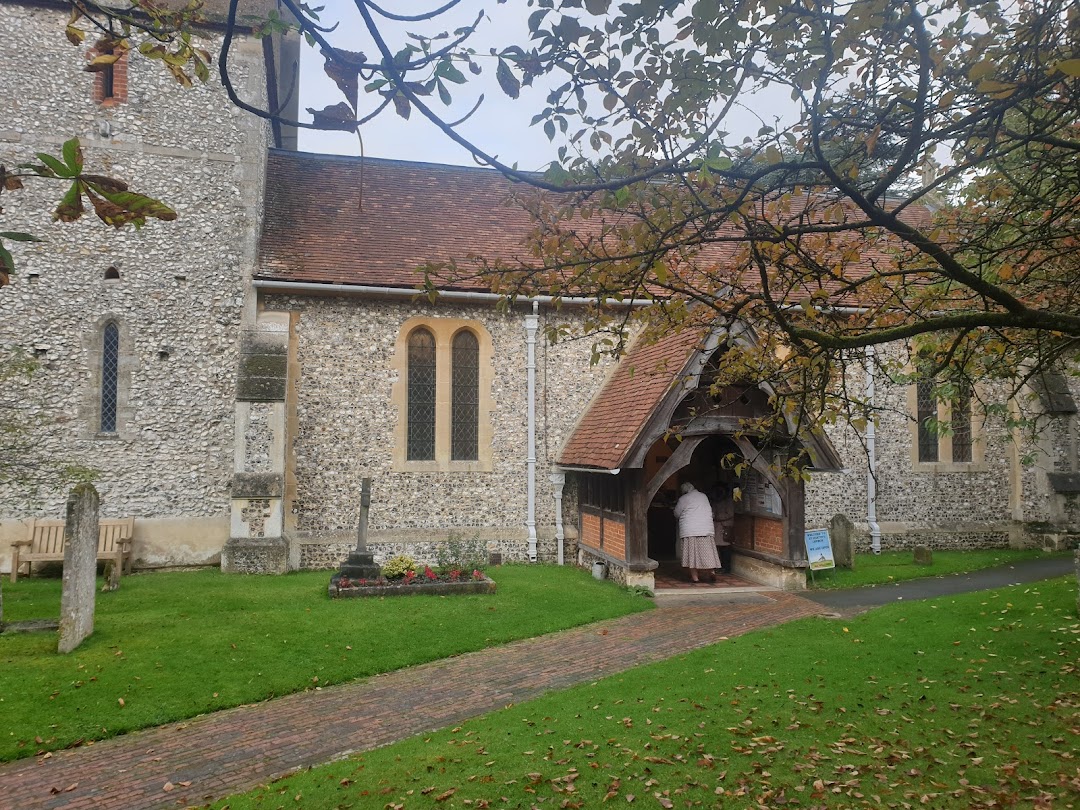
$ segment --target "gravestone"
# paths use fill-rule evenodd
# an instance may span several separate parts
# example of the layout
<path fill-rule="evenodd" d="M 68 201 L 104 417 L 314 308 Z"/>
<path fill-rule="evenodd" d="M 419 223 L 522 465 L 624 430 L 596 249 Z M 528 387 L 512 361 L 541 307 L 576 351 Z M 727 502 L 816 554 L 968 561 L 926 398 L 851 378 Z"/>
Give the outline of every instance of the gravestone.
<path fill-rule="evenodd" d="M 854 569 L 854 525 L 845 515 L 837 513 L 830 521 L 830 537 L 832 541 L 834 561 L 835 565 L 840 568 Z"/>
<path fill-rule="evenodd" d="M 1080 546 L 1074 551 L 1074 557 L 1078 586 L 1080 586 Z M 1080 615 L 1080 587 L 1078 587 L 1077 606 L 1077 614 Z"/>
<path fill-rule="evenodd" d="M 919 565 L 926 565 L 928 566 L 933 564 L 932 551 L 928 545 L 916 545 L 914 548 L 914 564 Z"/>
<path fill-rule="evenodd" d="M 98 521 L 99 496 L 95 488 L 88 482 L 75 487 L 69 496 L 66 509 L 65 546 L 58 652 L 67 653 L 77 648 L 93 631 L 95 600 L 96 560 L 99 530 Z"/>
<path fill-rule="evenodd" d="M 367 548 L 368 517 L 371 499 L 371 478 L 366 477 L 362 479 L 360 514 L 358 524 L 356 549 L 348 555 L 346 561 L 341 564 L 339 576 L 344 576 L 352 580 L 374 580 L 378 578 L 381 572 L 380 568 L 374 561 L 373 555 Z"/>
<path fill-rule="evenodd" d="M 102 588 L 102 592 L 110 592 L 118 590 L 120 582 L 120 573 L 121 565 L 112 560 L 108 560 L 105 564 L 104 571 L 104 584 Z"/>

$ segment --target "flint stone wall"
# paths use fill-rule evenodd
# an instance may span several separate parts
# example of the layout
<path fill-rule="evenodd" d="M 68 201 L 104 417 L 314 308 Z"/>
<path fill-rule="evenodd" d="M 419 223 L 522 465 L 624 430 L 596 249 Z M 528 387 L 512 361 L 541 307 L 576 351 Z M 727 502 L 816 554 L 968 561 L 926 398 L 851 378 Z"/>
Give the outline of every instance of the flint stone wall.
<path fill-rule="evenodd" d="M 355 550 L 355 538 L 342 536 L 338 539 L 326 538 L 315 541 L 294 539 L 291 544 L 296 567 L 302 570 L 324 570 L 337 569 L 350 553 Z M 377 564 L 382 565 L 390 558 L 403 554 L 412 557 L 418 565 L 437 566 L 441 549 L 445 548 L 445 541 L 433 540 L 402 540 L 381 542 L 368 540 L 368 549 L 373 555 Z M 485 540 L 484 545 L 487 554 L 497 553 L 502 555 L 503 563 L 528 562 L 526 540 L 523 536 L 519 538 Z M 557 561 L 556 547 L 552 532 L 543 532 L 544 540 L 538 540 L 538 562 L 553 563 Z M 571 560 L 569 551 L 565 559 Z"/>
<path fill-rule="evenodd" d="M 0 116 L 0 162 L 8 165 L 33 159 L 35 151 L 55 152 L 67 137 L 80 136 L 86 165 L 129 182 L 133 190 L 160 198 L 178 212 L 175 223 L 149 222 L 142 230 L 108 228 L 91 213 L 75 224 L 51 223 L 51 212 L 60 197 L 55 184 L 29 182 L 5 204 L 5 230 L 28 231 L 48 240 L 40 245 L 14 245 L 18 272 L 0 293 L 0 354 L 21 347 L 42 365 L 31 384 L 3 392 L 28 402 L 41 455 L 97 468 L 104 516 L 166 519 L 211 519 L 221 537 L 198 537 L 176 550 L 154 536 L 152 523 L 136 534 L 136 564 L 208 562 L 228 538 L 228 484 L 231 471 L 236 350 L 246 286 L 255 251 L 267 131 L 263 123 L 231 106 L 217 81 L 183 90 L 159 64 L 136 56 L 129 59 L 128 102 L 106 107 L 92 102 L 93 75 L 82 71 L 86 58 L 62 36 L 67 13 L 35 6 L 0 6 L 0 28 L 7 42 L 26 45 L 0 49 L 0 68 L 6 83 Z M 118 433 L 98 435 L 102 329 L 111 320 L 120 326 Z M 13 489 L 5 497 L 0 519 L 62 515 L 64 493 Z M 242 39 L 232 57 L 240 93 L 258 104 L 265 95 L 260 44 Z M 118 281 L 103 278 L 110 266 L 120 271 Z M 209 51 L 216 51 L 216 40 L 206 40 Z"/>
<path fill-rule="evenodd" d="M 913 463 L 913 435 L 908 388 L 877 379 L 877 401 L 886 411 L 879 416 L 876 434 L 877 478 L 877 520 L 903 528 L 883 534 L 881 547 L 906 549 L 921 541 L 935 548 L 994 548 L 1008 545 L 1010 535 L 1014 544 L 1027 542 L 1018 524 L 1049 521 L 1080 529 L 1078 512 L 1067 497 L 1054 495 L 1047 481 L 1047 472 L 1076 470 L 1076 415 L 1041 417 L 1036 437 L 1020 434 L 1015 444 L 1002 416 L 990 415 L 975 433 L 983 448 L 983 460 L 967 466 L 966 471 L 942 471 Z M 867 460 L 860 435 L 844 424 L 828 431 L 846 466 L 842 473 L 815 473 L 806 487 L 806 527 L 826 527 L 833 513 L 844 513 L 865 529 Z M 1006 402 L 1008 392 L 1004 386 L 990 387 L 979 392 L 990 401 Z M 1040 406 L 1035 396 L 1024 396 L 1014 406 L 1030 414 Z M 848 385 L 860 391 L 864 383 L 861 371 L 851 372 Z M 1080 399 L 1080 380 L 1068 378 L 1073 394 Z M 860 551 L 869 549 L 869 533 L 860 537 Z"/>
<path fill-rule="evenodd" d="M 449 530 L 467 538 L 480 529 L 497 541 L 505 559 L 523 559 L 526 552 L 526 439 L 527 393 L 524 309 L 501 313 L 493 307 L 333 298 L 266 296 L 265 308 L 298 314 L 295 337 L 300 369 L 297 396 L 297 433 L 293 446 L 298 498 L 285 509 L 294 511 L 297 535 L 308 541 L 330 541 L 335 534 L 355 532 L 363 477 L 373 478 L 368 541 L 374 551 L 391 531 L 396 542 L 408 542 L 424 557 L 423 544 L 430 541 L 433 530 L 444 536 Z M 392 469 L 395 420 L 403 417 L 391 403 L 391 389 L 398 376 L 391 363 L 401 326 L 412 317 L 458 318 L 480 322 L 492 338 L 492 470 L 488 472 L 403 472 Z M 591 342 L 582 340 L 550 345 L 538 334 L 536 386 L 537 462 L 536 518 L 541 556 L 554 558 L 554 499 L 548 478 L 559 449 L 605 378 L 608 365 L 589 366 Z M 355 540 L 327 554 L 303 547 L 302 567 L 338 564 Z M 564 503 L 569 532 L 577 522 L 572 500 Z M 580 317 L 570 309 L 556 314 L 560 321 Z M 552 313 L 540 311 L 541 330 Z"/>

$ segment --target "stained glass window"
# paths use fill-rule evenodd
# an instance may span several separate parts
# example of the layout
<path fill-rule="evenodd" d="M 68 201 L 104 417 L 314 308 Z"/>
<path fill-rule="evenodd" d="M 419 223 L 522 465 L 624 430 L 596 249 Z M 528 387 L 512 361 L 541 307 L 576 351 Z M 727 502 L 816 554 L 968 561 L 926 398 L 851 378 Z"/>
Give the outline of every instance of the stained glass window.
<path fill-rule="evenodd" d="M 118 376 L 119 332 L 116 323 L 108 323 L 104 329 L 103 342 L 101 386 L 100 433 L 116 433 Z"/>
<path fill-rule="evenodd" d="M 971 406 L 971 389 L 965 384 L 961 384 L 960 391 L 951 408 L 952 446 L 952 462 L 972 462 L 972 429 Z"/>
<path fill-rule="evenodd" d="M 452 345 L 452 402 L 451 425 L 451 460 L 478 460 L 479 396 L 479 344 L 475 335 L 468 331 L 461 331 L 454 337 Z"/>
<path fill-rule="evenodd" d="M 920 462 L 935 462 L 939 461 L 938 442 L 938 432 L 936 428 L 937 410 L 937 401 L 933 395 L 934 384 L 929 379 L 917 382 L 918 457 Z"/>
<path fill-rule="evenodd" d="M 435 456 L 436 365 L 435 338 L 427 329 L 417 329 L 408 336 L 408 418 L 407 459 L 412 460 L 433 460 Z"/>

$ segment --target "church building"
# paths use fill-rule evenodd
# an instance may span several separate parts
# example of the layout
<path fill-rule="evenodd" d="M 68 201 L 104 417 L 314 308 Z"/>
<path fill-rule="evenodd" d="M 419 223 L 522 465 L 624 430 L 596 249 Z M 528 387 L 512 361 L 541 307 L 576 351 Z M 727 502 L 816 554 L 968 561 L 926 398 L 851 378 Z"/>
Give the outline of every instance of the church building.
<path fill-rule="evenodd" d="M 766 393 L 750 383 L 717 399 L 709 387 L 731 335 L 703 328 L 632 346 L 622 360 L 593 363 L 591 339 L 548 340 L 548 326 L 583 326 L 593 301 L 539 297 L 500 307 L 500 297 L 479 284 L 450 285 L 433 300 L 417 292 L 426 262 L 521 255 L 531 223 L 500 174 L 479 168 L 297 152 L 294 134 L 235 108 L 214 82 L 184 90 L 157 64 L 137 57 L 118 65 L 108 86 L 80 69 L 82 56 L 63 38 L 64 8 L 30 0 L 0 0 L 0 29 L 35 51 L 0 48 L 0 65 L 15 84 L 0 122 L 0 162 L 13 166 L 78 135 L 88 161 L 177 209 L 177 221 L 112 232 L 90 217 L 68 225 L 49 222 L 55 189 L 28 187 L 6 200 L 2 230 L 26 230 L 48 239 L 17 251 L 18 271 L 0 292 L 0 352 L 24 351 L 40 363 L 32 381 L 5 380 L 3 398 L 23 404 L 42 455 L 95 468 L 104 517 L 135 517 L 135 568 L 218 564 L 232 572 L 266 572 L 335 567 L 355 543 L 362 480 L 373 479 L 368 545 L 380 561 L 402 551 L 432 563 L 447 541 L 475 539 L 504 560 L 603 565 L 617 582 L 653 587 L 656 565 L 674 556 L 673 498 L 682 480 L 732 503 L 730 568 L 742 578 L 790 589 L 806 584 L 804 533 L 843 513 L 855 523 L 860 548 L 1029 546 L 1071 543 L 1080 531 L 1076 380 L 1055 374 L 1032 393 L 1045 425 L 1035 443 L 1010 431 L 1000 417 L 941 413 L 942 404 L 861 371 L 851 383 L 872 389 L 884 411 L 868 435 L 845 426 L 811 440 L 746 438 L 738 425 L 766 409 Z M 231 60 L 239 91 L 249 101 L 295 98 L 296 43 L 240 36 L 232 44 Z M 0 571 L 30 517 L 61 517 L 65 493 L 12 484 L 0 508 Z M 798 451 L 812 459 L 806 485 L 774 475 L 777 464 Z M 939 437 L 918 428 L 930 411 L 962 427 Z M 738 475 L 724 460 L 736 455 L 750 462 Z M 206 42 L 216 53 L 222 35 L 210 24 Z"/>

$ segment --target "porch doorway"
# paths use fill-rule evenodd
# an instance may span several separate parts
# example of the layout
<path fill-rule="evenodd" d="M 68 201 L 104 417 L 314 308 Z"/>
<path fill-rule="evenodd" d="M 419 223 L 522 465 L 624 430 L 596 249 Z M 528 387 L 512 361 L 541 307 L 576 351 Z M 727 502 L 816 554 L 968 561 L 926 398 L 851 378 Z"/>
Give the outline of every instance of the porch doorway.
<path fill-rule="evenodd" d="M 647 542 L 648 556 L 659 564 L 655 574 L 656 587 L 661 589 L 689 587 L 678 553 L 677 536 L 679 524 L 672 510 L 678 500 L 680 484 L 690 481 L 714 503 L 714 514 L 722 520 L 724 538 L 730 543 L 733 530 L 734 505 L 731 501 L 733 488 L 738 482 L 729 462 L 738 456 L 737 447 L 728 436 L 714 435 L 706 438 L 695 450 L 688 465 L 668 478 L 660 487 L 649 506 L 647 518 Z M 662 439 L 656 443 L 647 456 L 644 476 L 647 481 L 655 475 L 668 460 L 677 445 L 676 439 Z M 737 587 L 751 584 L 731 575 L 730 547 L 722 548 L 721 557 L 724 565 L 715 584 L 719 587 Z"/>

